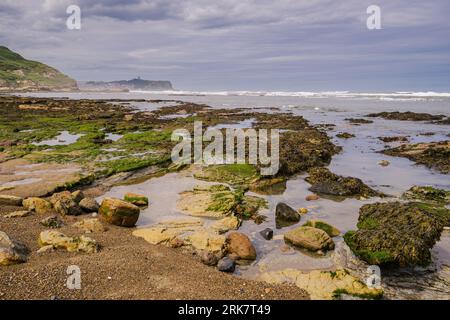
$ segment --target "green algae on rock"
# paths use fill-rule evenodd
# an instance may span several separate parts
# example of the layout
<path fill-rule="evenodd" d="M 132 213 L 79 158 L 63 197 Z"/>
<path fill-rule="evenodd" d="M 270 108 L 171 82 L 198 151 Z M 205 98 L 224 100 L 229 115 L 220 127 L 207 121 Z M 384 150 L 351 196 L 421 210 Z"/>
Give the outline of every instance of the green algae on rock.
<path fill-rule="evenodd" d="M 335 237 L 340 235 L 340 231 L 338 229 L 331 225 L 323 221 L 315 219 L 312 219 L 305 223 L 303 226 L 307 226 L 323 230 L 324 231 L 331 237 Z"/>
<path fill-rule="evenodd" d="M 258 211 L 267 206 L 266 201 L 261 198 L 245 195 L 242 189 L 232 190 L 228 187 L 224 185 L 214 185 L 209 187 L 197 187 L 190 191 L 183 192 L 177 203 L 177 208 L 184 213 L 192 216 L 218 218 L 222 218 L 233 214 L 238 217 L 245 219 L 259 219 Z"/>
<path fill-rule="evenodd" d="M 425 266 L 431 261 L 430 250 L 439 239 L 445 224 L 445 218 L 429 208 L 415 203 L 388 202 L 384 203 L 367 204 L 361 207 L 358 222 L 358 231 L 348 231 L 343 238 L 347 244 L 358 257 L 370 264 L 402 266 L 415 265 Z"/>
<path fill-rule="evenodd" d="M 255 166 L 248 164 L 228 164 L 224 165 L 212 165 L 202 168 L 202 170 L 194 175 L 197 179 L 216 182 L 222 183 L 226 183 L 231 185 L 236 186 L 248 185 L 259 180 L 260 176 Z"/>
<path fill-rule="evenodd" d="M 131 193 L 129 192 L 124 195 L 124 200 L 138 206 L 148 206 L 149 201 L 147 196 L 134 193 Z"/>

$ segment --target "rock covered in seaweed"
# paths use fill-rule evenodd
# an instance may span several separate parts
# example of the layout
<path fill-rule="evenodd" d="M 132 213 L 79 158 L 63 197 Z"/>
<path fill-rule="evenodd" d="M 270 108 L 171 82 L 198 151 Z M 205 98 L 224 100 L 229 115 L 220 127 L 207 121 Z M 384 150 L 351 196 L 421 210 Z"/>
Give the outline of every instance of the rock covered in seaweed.
<path fill-rule="evenodd" d="M 358 222 L 358 231 L 348 231 L 344 236 L 346 243 L 358 257 L 370 264 L 403 266 L 414 265 L 427 265 L 431 259 L 430 250 L 439 239 L 445 224 L 445 219 L 438 211 L 429 206 L 418 203 L 389 202 L 385 203 L 368 204 L 361 207 Z"/>
<path fill-rule="evenodd" d="M 326 168 L 320 167 L 315 167 L 308 170 L 309 176 L 305 180 L 312 185 L 309 190 L 313 192 L 326 195 L 351 197 L 356 196 L 370 197 L 375 196 L 382 196 L 382 193 L 376 191 L 364 184 L 360 179 L 352 177 L 346 177 L 340 176 L 331 172 Z"/>
<path fill-rule="evenodd" d="M 421 164 L 433 169 L 437 170 L 444 174 L 450 173 L 450 140 L 446 141 L 412 144 L 406 144 L 393 148 L 389 148 L 382 151 L 382 153 L 392 156 L 404 157 L 418 164 Z"/>

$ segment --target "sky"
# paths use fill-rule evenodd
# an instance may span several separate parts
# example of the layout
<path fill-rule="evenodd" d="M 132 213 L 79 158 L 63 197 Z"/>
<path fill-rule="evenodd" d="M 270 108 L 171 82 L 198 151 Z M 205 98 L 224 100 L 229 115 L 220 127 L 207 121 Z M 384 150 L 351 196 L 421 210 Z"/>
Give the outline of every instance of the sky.
<path fill-rule="evenodd" d="M 450 92 L 450 0 L 415 1 L 411 0 L 137 0 L 0 0 L 0 43 L 30 59 L 46 63 L 78 80 L 118 80 L 138 77 L 153 80 L 170 80 L 176 89 L 187 90 L 343 91 L 427 91 Z M 70 30 L 66 27 L 67 7 L 74 4 L 81 8 L 81 30 Z M 366 9 L 371 5 L 378 5 L 381 10 L 381 29 L 369 30 L 366 22 L 369 17 Z"/>

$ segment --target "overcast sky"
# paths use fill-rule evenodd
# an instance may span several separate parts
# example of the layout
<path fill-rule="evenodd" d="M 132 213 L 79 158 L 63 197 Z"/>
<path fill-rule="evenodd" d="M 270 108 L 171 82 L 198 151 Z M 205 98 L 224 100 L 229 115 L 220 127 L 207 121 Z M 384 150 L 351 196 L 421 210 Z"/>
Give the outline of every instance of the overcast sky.
<path fill-rule="evenodd" d="M 247 90 L 296 91 L 341 90 L 362 91 L 450 91 L 450 0 L 417 1 L 413 0 L 252 0 L 11 0 L 0 0 L 0 43 L 28 58 L 49 64 L 78 80 L 111 80 L 128 79 L 138 76 L 146 79 L 171 80 L 177 89 L 194 90 Z M 78 4 L 82 11 L 81 30 L 68 30 L 66 26 L 66 7 L 71 4 Z M 373 3 L 381 7 L 382 30 L 368 30 L 366 8 Z"/>

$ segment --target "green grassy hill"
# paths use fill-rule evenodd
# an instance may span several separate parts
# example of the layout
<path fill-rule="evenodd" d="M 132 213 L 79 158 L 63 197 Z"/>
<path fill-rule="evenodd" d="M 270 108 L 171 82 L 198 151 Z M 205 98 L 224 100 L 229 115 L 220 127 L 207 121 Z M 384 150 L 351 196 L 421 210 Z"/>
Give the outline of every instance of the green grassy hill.
<path fill-rule="evenodd" d="M 6 47 L 0 45 L 0 91 L 60 91 L 77 90 L 77 85 L 76 81 L 65 75 L 53 68 L 42 63 L 25 59 L 20 55 L 10 50 Z"/>

